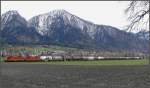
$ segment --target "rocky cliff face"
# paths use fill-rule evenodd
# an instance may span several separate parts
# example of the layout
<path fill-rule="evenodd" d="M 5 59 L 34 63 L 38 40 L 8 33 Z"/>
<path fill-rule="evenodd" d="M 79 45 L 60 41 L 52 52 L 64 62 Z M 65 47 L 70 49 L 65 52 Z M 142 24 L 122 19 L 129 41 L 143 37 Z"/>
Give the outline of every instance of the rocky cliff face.
<path fill-rule="evenodd" d="M 15 11 L 10 11 L 2 15 L 2 30 L 1 28 L 2 37 L 6 38 L 8 41 L 11 40 L 8 36 L 11 36 L 11 38 L 20 42 L 34 42 L 44 44 L 52 44 L 63 45 L 72 47 L 87 48 L 91 48 L 109 50 L 123 50 L 144 51 L 148 49 L 148 41 L 144 39 L 142 39 L 136 36 L 136 34 L 131 33 L 123 31 L 111 26 L 103 25 L 98 25 L 88 21 L 82 19 L 64 10 L 54 10 L 54 11 L 36 16 L 30 19 L 28 22 Z"/>

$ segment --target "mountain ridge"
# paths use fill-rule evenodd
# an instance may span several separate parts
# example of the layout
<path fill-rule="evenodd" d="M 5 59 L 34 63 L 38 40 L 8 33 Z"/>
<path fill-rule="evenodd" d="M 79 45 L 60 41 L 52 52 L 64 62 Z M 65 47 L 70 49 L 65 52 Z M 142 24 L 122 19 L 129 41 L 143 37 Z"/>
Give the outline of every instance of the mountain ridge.
<path fill-rule="evenodd" d="M 50 12 L 32 17 L 31 19 L 27 21 L 25 19 L 24 24 L 20 24 L 23 23 L 24 18 L 19 15 L 10 20 L 15 22 L 8 22 L 8 20 L 3 20 L 8 13 L 7 12 L 1 16 L 2 20 L 1 19 L 2 25 L 1 30 L 0 32 L 2 36 L 0 36 L 0 37 L 4 38 L 8 41 L 12 41 L 8 37 L 9 34 L 11 34 L 11 37 L 20 38 L 24 35 L 24 38 L 20 40 L 14 41 L 15 42 L 22 42 L 22 40 L 23 40 L 25 44 L 26 42 L 31 43 L 34 41 L 34 43 L 41 44 L 52 44 L 63 45 L 73 47 L 79 47 L 83 48 L 84 47 L 88 48 L 92 47 L 102 49 L 118 49 L 118 50 L 122 49 L 133 50 L 133 51 L 140 50 L 145 51 L 148 47 L 147 41 L 144 39 L 137 38 L 137 36 L 136 35 L 132 33 L 126 32 L 115 27 L 114 27 L 107 25 L 99 25 L 85 20 L 70 13 L 65 10 L 55 10 Z M 22 34 L 18 35 L 18 32 L 16 32 L 17 28 L 19 29 L 21 33 Z M 11 25 L 15 23 L 18 25 Z M 9 33 L 8 30 L 12 30 Z M 16 10 L 15 13 L 13 14 L 16 14 Z"/>

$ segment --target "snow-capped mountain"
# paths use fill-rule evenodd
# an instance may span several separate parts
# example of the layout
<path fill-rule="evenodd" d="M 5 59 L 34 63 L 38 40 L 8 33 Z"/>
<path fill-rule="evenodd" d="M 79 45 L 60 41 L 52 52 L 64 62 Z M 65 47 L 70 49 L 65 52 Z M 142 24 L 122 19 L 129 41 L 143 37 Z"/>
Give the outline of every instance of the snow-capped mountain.
<path fill-rule="evenodd" d="M 92 34 L 96 29 L 96 28 L 95 24 L 92 23 L 84 20 L 76 16 L 71 14 L 68 12 L 64 10 L 55 10 L 53 11 L 52 11 L 48 13 L 42 14 L 34 17 L 29 20 L 29 24 L 30 24 L 35 27 L 36 27 L 37 31 L 38 32 L 42 35 L 46 35 L 44 34 L 48 35 L 49 32 L 46 31 L 52 30 L 52 24 L 53 26 L 56 22 L 57 23 L 56 26 L 60 26 L 62 25 L 66 26 L 68 25 L 81 29 L 82 32 L 86 31 L 84 30 L 86 26 L 87 30 L 86 30 L 89 34 L 93 35 Z M 92 30 L 89 29 L 94 29 Z"/>
<path fill-rule="evenodd" d="M 6 41 L 10 43 L 18 43 L 16 42 L 23 43 L 35 43 L 39 41 L 40 41 L 39 35 L 40 36 L 37 32 L 36 32 L 34 27 L 30 27 L 28 26 L 28 22 L 21 16 L 20 15 L 17 11 L 13 10 L 11 11 L 9 11 L 3 14 L 2 13 L 1 20 L 1 24 L 0 37 L 4 38 L 5 40 Z"/>
<path fill-rule="evenodd" d="M 9 11 L 4 14 L 2 14 L 1 19 L 1 25 L 2 23 L 1 27 L 2 25 L 1 30 L 6 29 L 4 27 L 13 21 L 13 25 L 8 25 L 11 26 L 26 26 L 27 25 L 27 21 L 22 17 L 20 15 L 16 10 L 11 10 L 13 11 Z"/>
<path fill-rule="evenodd" d="M 23 39 L 28 39 L 29 36 L 31 36 L 30 39 L 31 41 L 35 41 L 41 44 L 52 44 L 63 45 L 73 47 L 77 47 L 82 48 L 86 47 L 87 48 L 91 48 L 109 50 L 125 50 L 142 51 L 146 51 L 148 48 L 148 42 L 149 41 L 138 38 L 135 34 L 123 31 L 111 26 L 103 25 L 98 25 L 78 17 L 64 10 L 55 10 L 50 12 L 32 17 L 28 22 L 15 11 L 11 11 L 7 12 L 3 15 L 2 16 L 2 30 L 1 29 L 4 39 L 5 37 L 8 41 L 11 40 L 7 38 L 11 33 L 11 37 L 13 36 L 17 36 L 28 35 L 23 38 Z M 10 32 L 7 31 L 10 30 L 16 31 L 21 30 L 19 33 L 21 35 L 18 35 L 18 31 L 15 35 L 12 31 Z M 6 31 L 4 33 L 3 30 L 4 30 Z M 22 37 L 18 37 L 19 39 Z"/>

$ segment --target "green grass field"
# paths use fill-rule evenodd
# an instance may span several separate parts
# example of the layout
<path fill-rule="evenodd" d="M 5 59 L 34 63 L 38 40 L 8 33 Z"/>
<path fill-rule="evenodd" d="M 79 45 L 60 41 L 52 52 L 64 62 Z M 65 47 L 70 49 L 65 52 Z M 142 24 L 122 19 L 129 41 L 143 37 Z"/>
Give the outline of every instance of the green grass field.
<path fill-rule="evenodd" d="M 0 56 L 0 62 L 3 62 L 4 61 L 4 57 Z"/>
<path fill-rule="evenodd" d="M 34 64 L 44 64 L 59 65 L 148 65 L 149 62 L 148 59 L 144 59 L 140 60 L 106 60 L 92 61 L 56 61 L 42 62 L 11 62 L 14 63 L 19 63 Z M 10 61 L 9 63 L 11 63 Z"/>

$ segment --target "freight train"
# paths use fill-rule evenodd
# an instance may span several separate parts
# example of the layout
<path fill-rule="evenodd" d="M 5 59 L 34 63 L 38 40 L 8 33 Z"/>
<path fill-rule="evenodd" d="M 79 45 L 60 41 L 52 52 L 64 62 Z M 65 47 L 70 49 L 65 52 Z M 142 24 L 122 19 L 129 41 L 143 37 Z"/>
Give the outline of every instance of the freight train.
<path fill-rule="evenodd" d="M 96 56 L 98 57 L 90 56 L 86 56 L 82 57 L 84 56 L 80 57 L 74 56 L 75 57 L 71 56 L 70 57 L 60 56 L 25 56 L 27 57 L 19 56 L 10 56 L 4 59 L 6 60 L 3 60 L 7 62 L 14 61 L 14 62 L 21 61 L 36 61 L 34 62 L 39 61 L 64 61 L 65 60 L 69 61 L 73 60 L 71 61 L 76 60 L 133 60 L 142 59 L 142 57 L 104 57 Z"/>

